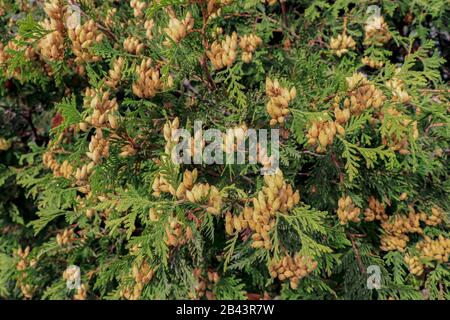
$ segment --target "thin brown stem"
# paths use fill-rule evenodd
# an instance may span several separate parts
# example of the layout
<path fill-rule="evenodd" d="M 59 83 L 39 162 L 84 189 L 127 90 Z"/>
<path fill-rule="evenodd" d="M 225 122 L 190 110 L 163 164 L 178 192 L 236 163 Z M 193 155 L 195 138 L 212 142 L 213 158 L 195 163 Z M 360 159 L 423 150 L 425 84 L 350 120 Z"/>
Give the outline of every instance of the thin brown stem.
<path fill-rule="evenodd" d="M 210 15 L 208 12 L 207 7 L 208 3 L 204 0 L 200 3 L 202 13 L 203 21 L 203 25 L 201 30 L 200 31 L 202 38 L 203 46 L 205 51 L 201 59 L 200 58 L 200 63 L 205 73 L 207 78 L 208 84 L 211 90 L 215 90 L 216 89 L 216 85 L 213 80 L 207 64 L 207 60 L 208 58 L 206 53 L 209 48 L 209 44 L 207 39 L 206 30 L 208 22 Z"/>
<path fill-rule="evenodd" d="M 344 16 L 343 21 L 343 34 L 346 34 L 347 28 L 347 16 Z"/>
<path fill-rule="evenodd" d="M 311 151 L 307 150 L 304 150 L 300 152 L 306 154 L 317 157 L 324 157 L 324 155 L 322 154 L 315 153 Z"/>
<path fill-rule="evenodd" d="M 362 261 L 359 249 L 358 248 L 354 239 L 355 237 L 356 236 L 352 234 L 347 232 L 347 235 L 350 239 L 355 256 L 359 269 L 362 274 L 364 274 L 366 273 L 366 269 Z"/>
<path fill-rule="evenodd" d="M 450 89 L 420 89 L 419 91 L 423 92 L 436 93 L 450 93 Z"/>
<path fill-rule="evenodd" d="M 429 125 L 425 130 L 425 135 L 428 135 L 429 134 L 429 130 L 432 128 L 437 127 L 441 127 L 446 125 L 443 123 L 433 123 Z"/>
<path fill-rule="evenodd" d="M 288 26 L 288 18 L 287 13 L 286 0 L 280 0 L 281 8 L 282 10 L 283 24 L 286 29 Z"/>

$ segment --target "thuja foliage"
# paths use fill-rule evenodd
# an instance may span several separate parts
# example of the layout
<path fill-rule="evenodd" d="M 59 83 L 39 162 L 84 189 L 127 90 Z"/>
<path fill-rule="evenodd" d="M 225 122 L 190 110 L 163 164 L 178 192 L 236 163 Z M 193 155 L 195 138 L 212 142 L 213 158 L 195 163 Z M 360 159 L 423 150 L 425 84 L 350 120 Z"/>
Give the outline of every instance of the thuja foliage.
<path fill-rule="evenodd" d="M 416 299 L 448 299 L 450 238 L 448 224 L 450 184 L 448 179 L 449 123 L 448 49 L 450 8 L 446 0 L 420 1 L 328 1 L 262 0 L 47 1 L 0 0 L 0 83 L 0 297 L 8 299 Z M 257 164 L 173 164 L 169 155 L 177 141 L 170 133 L 177 128 L 192 130 L 195 120 L 201 120 L 204 128 L 235 129 L 237 140 L 245 138 L 246 129 L 280 129 L 280 169 L 271 175 L 261 175 L 259 170 L 273 160 L 268 149 L 260 148 Z M 71 265 L 79 266 L 82 283 L 74 289 L 65 285 L 76 275 Z"/>

